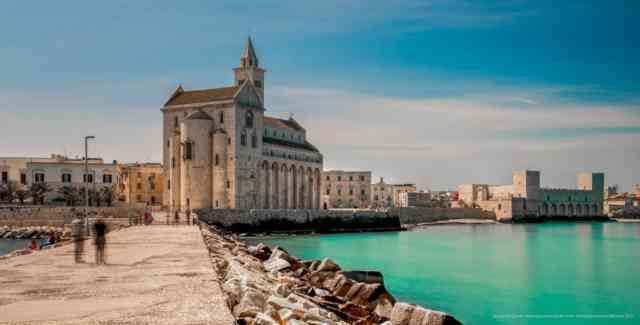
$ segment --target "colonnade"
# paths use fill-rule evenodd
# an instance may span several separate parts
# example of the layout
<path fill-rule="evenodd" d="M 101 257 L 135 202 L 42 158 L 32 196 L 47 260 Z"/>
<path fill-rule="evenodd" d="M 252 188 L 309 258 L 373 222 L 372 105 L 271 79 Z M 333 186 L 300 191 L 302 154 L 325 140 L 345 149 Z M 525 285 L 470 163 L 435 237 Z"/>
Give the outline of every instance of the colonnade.
<path fill-rule="evenodd" d="M 259 198 L 258 207 L 266 209 L 320 209 L 320 190 L 321 173 L 319 168 L 313 168 L 308 166 L 282 163 L 264 160 L 258 166 L 259 173 L 258 178 Z"/>
<path fill-rule="evenodd" d="M 597 216 L 601 214 L 600 207 L 597 203 L 588 204 L 590 203 L 550 203 L 543 203 L 540 207 L 539 215 L 544 216 Z"/>

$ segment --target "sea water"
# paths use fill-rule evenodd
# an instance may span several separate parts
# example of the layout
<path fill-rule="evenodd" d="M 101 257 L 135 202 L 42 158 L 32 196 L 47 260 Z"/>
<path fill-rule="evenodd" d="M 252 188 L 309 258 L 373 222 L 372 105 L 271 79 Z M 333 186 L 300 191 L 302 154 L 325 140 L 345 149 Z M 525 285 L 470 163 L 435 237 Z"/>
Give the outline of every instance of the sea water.
<path fill-rule="evenodd" d="M 28 248 L 31 242 L 31 239 L 0 239 L 0 256 L 4 255 L 18 249 L 21 249 Z M 42 242 L 42 240 L 37 240 L 38 244 Z"/>
<path fill-rule="evenodd" d="M 280 245 L 292 254 L 305 259 L 330 257 L 346 270 L 377 270 L 383 273 L 385 285 L 398 300 L 419 304 L 428 308 L 447 312 L 466 324 L 640 324 L 640 224 L 606 223 L 545 223 L 520 225 L 499 224 L 493 225 L 452 225 L 432 226 L 405 232 L 345 234 L 310 236 L 295 236 L 254 240 L 270 245 Z"/>

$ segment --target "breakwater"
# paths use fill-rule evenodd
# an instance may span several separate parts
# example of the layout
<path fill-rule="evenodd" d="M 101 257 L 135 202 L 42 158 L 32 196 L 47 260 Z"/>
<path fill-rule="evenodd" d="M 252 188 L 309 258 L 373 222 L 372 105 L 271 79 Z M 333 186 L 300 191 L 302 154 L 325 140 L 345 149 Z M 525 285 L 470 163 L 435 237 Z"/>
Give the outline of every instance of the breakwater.
<path fill-rule="evenodd" d="M 222 284 L 222 289 L 227 298 L 228 306 L 237 320 L 237 324 L 398 324 L 408 325 L 429 324 L 462 324 L 450 315 L 411 304 L 399 302 L 387 291 L 381 274 L 377 272 L 343 271 L 340 266 L 327 257 L 321 260 L 301 260 L 287 253 L 285 249 L 278 247 L 271 248 L 264 245 L 249 246 L 238 239 L 236 233 L 224 231 L 216 227 L 200 226 L 204 241 L 208 248 L 214 270 Z"/>
<path fill-rule="evenodd" d="M 84 208 L 80 207 L 67 207 L 33 206 L 25 207 L 17 206 L 10 207 L 0 207 L 0 227 L 5 226 L 17 227 L 44 226 L 62 227 L 71 223 L 74 218 L 84 216 Z M 99 216 L 114 224 L 119 223 L 128 224 L 129 209 L 125 207 L 89 207 L 88 212 L 90 219 Z M 131 208 L 131 215 L 142 215 L 143 209 L 137 208 Z"/>

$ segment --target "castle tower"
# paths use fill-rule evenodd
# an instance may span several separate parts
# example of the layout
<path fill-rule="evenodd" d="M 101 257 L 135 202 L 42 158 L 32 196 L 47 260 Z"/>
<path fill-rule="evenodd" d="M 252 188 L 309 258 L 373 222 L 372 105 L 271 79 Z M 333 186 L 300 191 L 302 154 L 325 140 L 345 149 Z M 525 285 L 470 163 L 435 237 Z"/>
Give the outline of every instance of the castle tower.
<path fill-rule="evenodd" d="M 593 191 L 594 198 L 600 200 L 604 200 L 604 174 L 602 173 L 582 172 L 578 174 L 578 189 L 583 190 L 589 190 Z"/>
<path fill-rule="evenodd" d="M 512 176 L 513 182 L 513 193 L 514 197 L 518 197 L 533 200 L 538 200 L 539 193 L 540 187 L 540 171 L 524 170 L 526 171 L 515 171 Z"/>
<path fill-rule="evenodd" d="M 248 37 L 245 49 L 240 59 L 240 67 L 233 69 L 235 78 L 234 85 L 238 86 L 242 85 L 246 81 L 251 82 L 256 88 L 264 104 L 264 75 L 266 71 L 259 67 L 259 61 L 256 54 L 250 37 Z"/>
<path fill-rule="evenodd" d="M 202 111 L 198 110 L 190 115 L 182 122 L 180 135 L 181 135 L 182 156 L 181 173 L 181 191 L 180 195 L 181 201 L 181 205 L 184 209 L 211 208 L 211 160 L 210 162 L 212 144 L 211 143 L 210 134 L 213 124 L 213 120 L 209 115 Z"/>

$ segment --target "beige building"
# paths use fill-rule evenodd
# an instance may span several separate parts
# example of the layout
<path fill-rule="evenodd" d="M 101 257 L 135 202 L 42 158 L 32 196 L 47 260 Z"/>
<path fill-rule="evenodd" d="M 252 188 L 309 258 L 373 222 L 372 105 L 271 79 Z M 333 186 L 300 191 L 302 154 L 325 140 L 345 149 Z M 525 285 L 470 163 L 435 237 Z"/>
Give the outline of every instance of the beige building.
<path fill-rule="evenodd" d="M 163 166 L 159 163 L 132 163 L 130 164 L 123 164 L 118 166 L 117 199 L 123 203 L 132 203 L 138 206 L 156 206 L 161 205 L 164 192 L 164 186 L 165 182 L 163 172 Z"/>
<path fill-rule="evenodd" d="M 408 183 L 404 184 L 389 184 L 384 182 L 382 177 L 378 183 L 371 184 L 371 208 L 383 208 L 400 207 L 400 193 L 415 192 L 417 191 L 415 184 Z"/>
<path fill-rule="evenodd" d="M 566 189 L 544 188 L 540 186 L 540 171 L 515 171 L 512 176 L 513 182 L 508 185 L 466 184 L 458 186 L 459 198 L 458 206 L 480 207 L 485 210 L 495 212 L 498 219 L 507 220 L 519 218 L 550 218 L 597 217 L 603 215 L 604 184 L 604 173 L 578 173 L 577 189 Z"/>
<path fill-rule="evenodd" d="M 371 189 L 371 171 L 353 171 L 331 170 L 322 172 L 322 209 L 341 208 L 354 208 L 365 209 L 370 207 Z"/>
<path fill-rule="evenodd" d="M 28 178 L 27 164 L 34 162 L 54 162 L 65 158 L 59 155 L 52 154 L 49 158 L 33 157 L 0 157 L 0 182 L 4 184 L 11 182 L 15 182 L 20 187 L 26 186 L 28 182 Z"/>
<path fill-rule="evenodd" d="M 426 207 L 430 206 L 431 200 L 431 193 L 425 192 L 399 192 L 399 207 Z"/>
<path fill-rule="evenodd" d="M 61 199 L 61 194 L 57 192 L 61 188 L 66 186 L 70 187 L 83 188 L 86 181 L 90 189 L 98 191 L 105 187 L 113 187 L 117 179 L 117 162 L 106 163 L 100 158 L 89 158 L 88 163 L 88 173 L 85 175 L 85 163 L 84 159 L 72 159 L 58 155 L 54 155 L 51 160 L 41 161 L 33 161 L 27 162 L 26 169 L 26 186 L 30 186 L 34 183 L 46 183 L 50 190 L 46 197 L 49 202 Z"/>
<path fill-rule="evenodd" d="M 307 139 L 306 131 L 294 118 L 282 119 L 265 116 L 265 70 L 261 68 L 250 38 L 240 59 L 240 67 L 233 69 L 234 84 L 226 87 L 200 90 L 184 90 L 180 85 L 169 98 L 162 109 L 163 121 L 163 160 L 166 190 L 163 201 L 166 206 L 179 209 L 194 208 L 264 208 L 269 209 L 292 208 L 307 208 L 316 209 L 320 207 L 320 187 L 323 156 Z"/>

